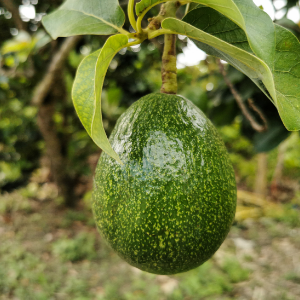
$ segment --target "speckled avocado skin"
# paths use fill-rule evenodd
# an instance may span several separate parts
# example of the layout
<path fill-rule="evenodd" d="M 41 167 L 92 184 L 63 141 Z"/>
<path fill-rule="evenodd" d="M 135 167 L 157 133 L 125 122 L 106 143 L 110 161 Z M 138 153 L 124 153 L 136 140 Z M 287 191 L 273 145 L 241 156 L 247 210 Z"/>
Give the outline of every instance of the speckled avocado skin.
<path fill-rule="evenodd" d="M 102 235 L 115 251 L 130 264 L 144 271 L 159 274 L 173 274 L 187 271 L 200 265 L 210 258 L 221 245 L 228 233 L 234 218 L 236 206 L 236 186 L 234 172 L 225 147 L 215 128 L 202 112 L 190 101 L 180 96 L 161 94 L 150 94 L 136 102 L 121 116 L 110 138 L 111 144 L 120 157 L 124 165 L 119 164 L 105 153 L 101 155 L 96 171 L 93 196 L 93 210 L 97 226 Z"/>

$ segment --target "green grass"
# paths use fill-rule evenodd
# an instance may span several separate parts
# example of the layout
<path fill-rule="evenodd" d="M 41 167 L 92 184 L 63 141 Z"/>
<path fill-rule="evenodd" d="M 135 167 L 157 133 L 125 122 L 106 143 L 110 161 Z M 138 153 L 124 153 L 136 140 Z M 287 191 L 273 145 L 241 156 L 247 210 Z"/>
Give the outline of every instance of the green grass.
<path fill-rule="evenodd" d="M 137 270 L 131 267 L 114 253 L 103 241 L 95 228 L 89 224 L 93 219 L 91 211 L 85 207 L 80 210 L 64 210 L 53 201 L 38 203 L 27 198 L 16 192 L 1 198 L 2 211 L 0 215 L 0 300 L 125 300 L 234 300 L 238 299 L 240 285 L 251 287 L 253 276 L 247 265 L 257 265 L 264 274 L 272 275 L 274 266 L 266 263 L 260 267 L 256 257 L 243 255 L 238 259 L 235 255 L 236 247 L 229 241 L 222 251 L 223 257 L 220 261 L 214 258 L 197 268 L 188 272 L 172 276 L 158 276 Z M 283 217 L 266 218 L 247 227 L 234 226 L 231 231 L 231 236 L 249 239 L 255 233 L 256 251 L 260 251 L 267 240 L 288 238 L 281 232 L 288 232 L 299 225 L 297 209 L 291 209 L 286 205 L 287 210 Z M 293 271 L 286 270 L 280 277 L 283 281 L 293 284 L 299 285 L 300 279 L 299 275 Z M 282 299 L 293 299 L 290 294 L 284 294 L 285 288 L 279 286 L 282 290 Z M 8 213 L 11 219 L 7 221 L 3 216 Z M 274 248 L 275 253 L 279 252 Z"/>
<path fill-rule="evenodd" d="M 53 254 L 58 257 L 65 262 L 69 261 L 74 262 L 85 259 L 91 260 L 97 257 L 97 254 L 95 248 L 95 234 L 91 233 L 79 233 L 78 235 L 71 239 L 62 238 L 62 239 L 56 241 L 53 245 Z"/>
<path fill-rule="evenodd" d="M 281 222 L 282 222 L 293 228 L 298 227 L 300 227 L 300 214 L 299 209 L 292 204 L 286 204 L 284 207 L 284 212 L 279 215 L 274 217 L 276 221 Z"/>
<path fill-rule="evenodd" d="M 0 300 L 7 300 L 19 299 L 24 300 L 70 300 L 153 300 L 159 299 L 163 300 L 202 299 L 208 300 L 221 299 L 230 299 L 230 294 L 234 289 L 234 285 L 226 270 L 219 267 L 211 260 L 202 266 L 189 272 L 169 277 L 165 276 L 158 276 L 134 269 L 117 256 L 103 241 L 95 228 L 91 228 L 87 223 L 92 216 L 89 210 L 77 211 L 63 211 L 55 206 L 54 202 L 43 203 L 36 212 L 29 204 L 29 210 L 25 210 L 16 202 L 24 200 L 14 194 L 15 209 L 11 211 L 13 223 L 9 224 L 0 223 L 0 228 L 5 228 L 5 232 L 0 235 Z M 161 287 L 171 285 L 168 293 Z M 66 221 L 70 227 L 66 228 Z"/>
<path fill-rule="evenodd" d="M 181 280 L 178 290 L 175 291 L 172 300 L 182 299 L 186 296 L 190 298 L 187 299 L 201 299 L 205 297 L 209 297 L 226 294 L 228 292 L 232 291 L 233 287 L 229 279 L 222 271 L 215 267 L 213 263 L 210 260 L 200 267 L 189 272 L 183 275 L 178 276 Z"/>
<path fill-rule="evenodd" d="M 15 192 L 10 194 L 7 193 L 3 195 L 0 194 L 0 214 L 12 213 L 13 212 L 20 211 L 25 212 L 29 212 L 32 210 L 31 207 L 29 200 L 20 193 Z"/>
<path fill-rule="evenodd" d="M 88 221 L 88 217 L 86 213 L 87 212 L 82 211 L 72 210 L 68 210 L 65 214 L 61 224 L 61 226 L 66 228 L 70 227 L 73 223 L 77 221 L 85 223 Z"/>
<path fill-rule="evenodd" d="M 288 280 L 294 282 L 298 284 L 300 284 L 300 274 L 295 272 L 290 272 L 284 276 L 286 280 Z"/>
<path fill-rule="evenodd" d="M 224 263 L 222 267 L 224 271 L 228 276 L 230 280 L 232 283 L 236 283 L 247 280 L 249 277 L 249 271 L 241 266 L 239 262 L 235 259 L 231 258 L 232 259 L 227 259 Z"/>

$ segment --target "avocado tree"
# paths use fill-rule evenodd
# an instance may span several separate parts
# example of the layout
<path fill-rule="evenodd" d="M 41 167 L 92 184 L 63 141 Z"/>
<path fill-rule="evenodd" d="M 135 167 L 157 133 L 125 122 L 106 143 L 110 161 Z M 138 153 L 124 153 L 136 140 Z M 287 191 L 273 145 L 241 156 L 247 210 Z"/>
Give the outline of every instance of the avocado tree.
<path fill-rule="evenodd" d="M 273 22 L 266 13 L 249 0 L 200 0 L 188 1 L 142 0 L 135 5 L 134 0 L 128 2 L 128 16 L 133 33 L 123 28 L 125 16 L 117 0 L 93 0 L 86 2 L 75 0 L 67 0 L 60 8 L 43 19 L 44 26 L 53 38 L 83 35 L 110 35 L 103 47 L 85 58 L 79 66 L 72 93 L 73 102 L 78 115 L 86 130 L 93 140 L 104 152 L 99 161 L 96 173 L 93 210 L 98 228 L 117 253 L 133 265 L 150 272 L 161 274 L 172 274 L 185 271 L 198 266 L 208 259 L 219 247 L 225 238 L 233 220 L 236 204 L 236 189 L 233 170 L 223 144 L 212 124 L 199 109 L 188 100 L 177 95 L 176 34 L 185 35 L 194 41 L 198 47 L 208 54 L 226 61 L 252 80 L 255 84 L 275 106 L 285 127 L 290 131 L 300 130 L 300 90 L 299 79 L 300 43 L 292 32 Z M 113 57 L 124 48 L 138 45 L 147 39 L 152 39 L 164 34 L 164 49 L 162 59 L 162 81 L 161 94 L 152 94 L 139 100 L 122 115 L 108 141 L 102 122 L 101 99 L 105 77 Z M 159 14 L 149 19 L 147 28 L 143 28 L 142 21 L 150 9 L 162 3 Z M 177 19 L 177 10 L 186 5 L 186 15 L 181 19 Z"/>
<path fill-rule="evenodd" d="M 101 103 L 100 99 L 104 77 L 111 60 L 123 48 L 139 44 L 146 39 L 151 39 L 160 35 L 165 35 L 165 51 L 162 70 L 163 82 L 162 92 L 169 93 L 176 93 L 176 77 L 175 54 L 172 47 L 176 34 L 185 35 L 194 40 L 199 47 L 207 52 L 228 62 L 250 78 L 263 92 L 275 106 L 286 128 L 291 131 L 300 130 L 299 110 L 299 71 L 298 67 L 299 41 L 290 31 L 274 23 L 266 13 L 249 1 L 192 1 L 199 4 L 181 20 L 176 19 L 176 10 L 182 5 L 189 5 L 190 1 L 168 1 L 162 6 L 160 14 L 150 20 L 148 28 L 142 28 L 142 19 L 151 8 L 166 1 L 142 1 L 136 4 L 137 21 L 134 14 L 134 1 L 130 1 L 128 7 L 128 16 L 132 26 L 137 32 L 131 33 L 123 28 L 125 17 L 117 1 L 94 1 L 87 4 L 68 0 L 58 10 L 43 19 L 44 26 L 53 38 L 85 34 L 111 35 L 102 49 L 86 58 L 79 68 L 73 90 L 73 99 L 76 110 L 86 129 L 98 146 L 118 160 L 118 156 L 108 143 L 101 121 Z M 94 69 L 94 74 L 86 73 Z M 85 97 L 91 93 L 92 97 Z"/>
<path fill-rule="evenodd" d="M 65 42 L 63 48 L 60 42 L 51 42 L 51 39 L 41 27 L 40 22 L 44 11 L 55 8 L 61 4 L 61 0 L 54 0 L 42 3 L 37 1 L 33 1 L 36 13 L 31 20 L 21 17 L 19 10 L 21 6 L 15 1 L 5 0 L 0 2 L 0 33 L 1 37 L 0 48 L 0 69 L 1 133 L 2 150 L 0 159 L 1 163 L 2 179 L 0 185 L 4 191 L 9 191 L 27 183 L 33 171 L 39 167 L 41 156 L 45 146 L 45 151 L 50 160 L 43 159 L 43 164 L 51 166 L 51 178 L 57 184 L 60 194 L 67 205 L 71 206 L 75 204 L 73 190 L 67 187 L 76 184 L 78 173 L 73 167 L 71 172 L 68 167 L 71 156 L 66 154 L 70 145 L 70 134 L 61 129 L 68 127 L 73 131 L 80 129 L 81 125 L 74 116 L 71 105 L 72 114 L 68 114 L 69 106 L 66 78 L 72 76 L 72 69 L 71 64 L 65 64 L 69 54 L 78 44 L 79 38 L 75 37 Z M 48 86 L 42 93 L 38 85 L 42 86 L 46 82 Z M 60 64 L 59 72 L 54 66 L 53 61 Z M 78 166 L 84 167 L 78 159 Z"/>
<path fill-rule="evenodd" d="M 53 41 L 45 31 L 40 20 L 42 15 L 57 8 L 64 1 L 56 0 L 44 2 L 32 0 L 30 4 L 23 4 L 35 8 L 36 13 L 34 19 L 21 19 L 19 15 L 19 1 L 8 0 L 0 2 L 0 141 L 0 192 L 7 192 L 28 184 L 28 181 L 34 181 L 33 185 L 43 187 L 53 182 L 57 186 L 61 202 L 68 206 L 74 206 L 89 187 L 92 181 L 90 175 L 94 169 L 94 162 L 100 154 L 100 150 L 88 136 L 74 111 L 71 96 L 72 85 L 77 68 L 80 62 L 89 52 L 93 52 L 104 44 L 106 36 L 91 36 L 63 38 Z M 103 116 L 106 133 L 110 134 L 116 120 L 123 110 L 137 99 L 159 88 L 159 77 L 154 74 L 159 73 L 160 55 L 162 45 L 157 41 L 152 41 L 130 51 L 123 52 L 116 57 L 108 71 L 104 85 L 103 106 Z M 153 72 L 154 81 L 143 74 Z M 178 52 L 185 42 L 177 41 Z M 112 67 L 115 63 L 119 64 L 117 71 Z M 127 8 L 127 2 L 122 2 L 123 9 Z M 52 196 L 56 195 L 57 191 L 54 187 Z M 127 19 L 125 26 L 130 27 Z"/>

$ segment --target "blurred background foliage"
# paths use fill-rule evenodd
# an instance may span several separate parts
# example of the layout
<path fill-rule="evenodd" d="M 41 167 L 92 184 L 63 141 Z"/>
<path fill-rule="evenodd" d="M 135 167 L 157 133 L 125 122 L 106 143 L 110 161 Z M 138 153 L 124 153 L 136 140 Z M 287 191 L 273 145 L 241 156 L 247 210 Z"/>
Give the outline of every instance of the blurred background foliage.
<path fill-rule="evenodd" d="M 178 71 L 179 93 L 194 102 L 216 125 L 228 149 L 235 171 L 239 190 L 249 191 L 240 198 L 241 214 L 221 255 L 208 262 L 202 267 L 191 272 L 168 279 L 132 270 L 115 256 L 101 241 L 96 232 L 90 209 L 93 172 L 100 154 L 99 150 L 90 139 L 76 115 L 71 98 L 72 83 L 81 60 L 104 44 L 106 37 L 98 36 L 83 36 L 69 53 L 49 91 L 40 104 L 32 103 L 39 84 L 46 75 L 54 57 L 64 43 L 66 39 L 51 40 L 41 25 L 42 16 L 61 5 L 61 0 L 40 1 L 36 0 L 1 0 L 0 5 L 0 282 L 0 299 L 188 299 L 300 299 L 300 291 L 294 298 L 283 290 L 267 293 L 265 297 L 247 298 L 247 288 L 241 292 L 240 282 L 249 281 L 255 286 L 254 273 L 262 270 L 254 270 L 251 262 L 259 258 L 244 245 L 245 254 L 242 259 L 234 255 L 240 250 L 237 239 L 249 239 L 256 243 L 258 253 L 266 246 L 257 233 L 262 229 L 266 234 L 265 239 L 282 238 L 286 233 L 299 249 L 300 243 L 292 232 L 299 227 L 300 188 L 300 134 L 288 132 L 284 127 L 274 106 L 248 78 L 232 67 L 225 65 L 228 76 L 256 121 L 261 124 L 261 119 L 250 108 L 247 101 L 250 97 L 268 120 L 268 130 L 261 133 L 254 131 L 238 106 L 220 71 L 217 60 L 208 56 L 195 65 L 182 67 Z M 160 74 L 163 37 L 158 38 L 120 52 L 111 63 L 104 83 L 103 98 L 103 120 L 108 136 L 112 130 L 118 117 L 135 101 L 147 94 L 160 91 L 161 82 Z M 288 12 L 292 9 L 299 9 L 299 0 L 281 1 L 280 9 L 276 9 L 279 0 L 273 0 L 274 6 L 281 17 L 274 21 L 286 27 L 300 39 L 300 26 L 288 18 Z M 287 270 L 283 270 L 286 282 L 300 282 L 299 269 L 290 267 L 287 261 Z M 183 53 L 188 44 L 188 39 L 180 36 L 177 41 L 177 53 Z M 21 6 L 33 17 L 15 18 Z M 249 217 L 260 218 L 258 223 L 248 223 Z M 146 18 L 158 13 L 158 7 L 152 9 Z M 261 198 L 253 200 L 252 193 L 260 194 Z M 126 11 L 127 0 L 119 2 Z M 63 177 L 57 178 L 57 170 L 62 170 Z M 297 263 L 299 258 L 293 251 L 294 258 Z M 254 295 L 260 295 L 258 290 L 254 289 Z M 124 27 L 129 28 L 128 19 Z M 184 8 L 178 13 L 184 15 Z M 269 208 L 269 203 L 276 205 Z M 244 298 L 237 297 L 244 293 Z"/>
<path fill-rule="evenodd" d="M 46 73 L 55 53 L 63 42 L 63 38 L 53 42 L 43 29 L 40 21 L 43 15 L 56 8 L 63 1 L 19 1 L 11 2 L 17 10 L 21 5 L 32 17 L 21 16 L 22 26 L 17 24 L 13 14 L 5 4 L 9 0 L 5 0 L 0 11 L 1 40 L 0 71 L 0 188 L 3 193 L 28 184 L 33 174 L 40 173 L 40 181 L 55 181 L 55 171 L 52 167 L 55 156 L 48 153 L 49 144 L 41 132 L 41 124 L 36 120 L 41 108 L 33 103 L 32 99 L 37 86 Z M 284 127 L 275 108 L 270 102 L 248 78 L 230 66 L 226 66 L 228 77 L 247 106 L 247 99 L 251 98 L 268 120 L 268 131 L 261 133 L 255 132 L 240 110 L 232 94 L 220 72 L 215 58 L 208 57 L 197 65 L 180 69 L 178 73 L 179 93 L 187 97 L 203 110 L 220 130 L 236 165 L 241 164 L 237 171 L 245 174 L 246 163 L 255 157 L 255 153 L 273 151 L 282 142 L 291 135 Z M 71 96 L 72 83 L 78 66 L 84 57 L 101 47 L 105 41 L 106 37 L 84 36 L 70 53 L 65 64 L 61 66 L 59 82 L 54 82 L 52 89 L 59 89 L 60 93 L 46 95 L 43 106 L 53 105 L 50 118 L 51 131 L 58 140 L 58 150 L 64 163 L 65 176 L 69 178 L 63 184 L 73 186 L 86 185 L 86 191 L 83 187 L 73 194 L 71 200 L 65 199 L 67 205 L 73 205 L 90 187 L 90 181 L 99 151 L 85 132 L 76 115 L 72 105 Z M 104 85 L 103 100 L 103 113 L 105 129 L 109 135 L 118 117 L 136 100 L 149 93 L 159 91 L 161 83 L 160 75 L 161 57 L 163 46 L 163 37 L 158 38 L 120 52 L 111 63 Z M 280 11 L 284 13 L 282 18 L 275 21 L 287 27 L 300 37 L 299 25 L 286 18 L 288 10 L 298 5 L 298 1 L 287 1 Z M 298 168 L 297 150 L 293 147 L 288 147 L 285 151 L 284 166 L 288 168 Z M 187 44 L 187 38 L 179 37 L 176 49 L 180 54 Z M 149 16 L 157 13 L 159 8 L 153 8 Z M 295 135 L 291 140 L 298 146 L 298 140 Z M 121 4 L 125 10 L 127 4 L 124 0 Z M 255 173 L 255 165 L 251 162 L 251 169 Z M 249 182 L 254 175 L 245 176 Z M 260 118 L 253 112 L 253 116 L 260 122 Z M 128 20 L 124 27 L 129 27 Z M 178 13 L 184 14 L 184 9 Z M 272 164 L 276 164 L 275 158 Z"/>

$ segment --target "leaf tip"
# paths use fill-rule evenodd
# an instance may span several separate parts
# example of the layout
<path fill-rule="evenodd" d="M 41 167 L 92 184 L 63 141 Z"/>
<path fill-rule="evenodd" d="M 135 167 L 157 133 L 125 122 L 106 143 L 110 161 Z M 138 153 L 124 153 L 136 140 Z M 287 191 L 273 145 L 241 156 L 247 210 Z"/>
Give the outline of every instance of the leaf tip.
<path fill-rule="evenodd" d="M 113 155 L 108 154 L 112 157 L 112 158 L 116 160 L 121 166 L 124 166 L 124 164 L 121 160 L 118 154 L 114 151 Z"/>
<path fill-rule="evenodd" d="M 124 166 L 124 164 L 120 159 L 116 161 L 118 162 L 121 166 Z"/>
<path fill-rule="evenodd" d="M 42 24 L 47 33 L 50 35 L 53 40 L 55 40 L 59 37 L 54 35 L 51 32 L 50 28 L 48 26 L 48 21 L 47 23 L 48 18 L 48 14 L 47 16 L 43 17 L 41 23 L 42 21 Z"/>

